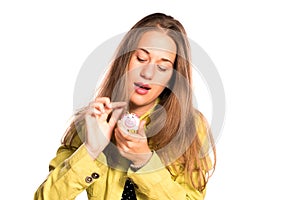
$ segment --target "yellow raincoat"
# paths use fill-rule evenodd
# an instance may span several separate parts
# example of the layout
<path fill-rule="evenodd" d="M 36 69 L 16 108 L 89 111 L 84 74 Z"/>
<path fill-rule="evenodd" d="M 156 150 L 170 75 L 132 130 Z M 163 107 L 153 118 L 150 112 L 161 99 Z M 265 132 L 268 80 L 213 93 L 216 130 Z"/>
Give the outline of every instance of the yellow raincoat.
<path fill-rule="evenodd" d="M 142 168 L 135 172 L 129 168 L 129 163 L 127 160 L 127 169 L 125 159 L 121 157 L 125 162 L 121 161 L 126 170 L 115 169 L 107 165 L 108 159 L 102 152 L 97 159 L 93 160 L 90 156 L 85 146 L 77 136 L 71 146 L 71 148 L 63 145 L 58 149 L 56 157 L 51 160 L 49 168 L 50 172 L 46 180 L 40 186 L 35 193 L 34 200 L 74 200 L 78 194 L 86 190 L 89 200 L 120 200 L 122 195 L 126 179 L 130 178 L 134 183 L 137 200 L 170 200 L 182 200 L 186 199 L 203 200 L 205 195 L 205 190 L 201 192 L 192 187 L 185 179 L 184 175 L 174 176 L 166 169 L 158 156 L 155 152 L 149 162 Z M 146 113 L 141 119 L 146 119 L 150 113 Z M 198 126 L 198 129 L 204 128 L 201 122 Z M 199 135 L 200 139 L 204 139 L 206 136 Z M 198 131 L 198 133 L 203 133 L 203 131 Z"/>

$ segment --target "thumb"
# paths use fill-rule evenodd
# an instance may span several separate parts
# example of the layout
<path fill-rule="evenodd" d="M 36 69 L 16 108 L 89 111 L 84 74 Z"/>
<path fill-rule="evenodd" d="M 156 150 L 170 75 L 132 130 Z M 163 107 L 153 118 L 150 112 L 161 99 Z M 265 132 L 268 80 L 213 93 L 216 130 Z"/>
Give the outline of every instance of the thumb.
<path fill-rule="evenodd" d="M 117 122 L 120 116 L 123 112 L 124 108 L 116 108 L 118 109 L 114 109 L 112 113 L 112 115 L 109 121 L 109 124 L 111 128 L 113 128 Z"/>
<path fill-rule="evenodd" d="M 146 138 L 147 137 L 145 132 L 145 128 L 146 122 L 145 120 L 142 120 L 139 125 L 138 134 L 144 138 Z"/>

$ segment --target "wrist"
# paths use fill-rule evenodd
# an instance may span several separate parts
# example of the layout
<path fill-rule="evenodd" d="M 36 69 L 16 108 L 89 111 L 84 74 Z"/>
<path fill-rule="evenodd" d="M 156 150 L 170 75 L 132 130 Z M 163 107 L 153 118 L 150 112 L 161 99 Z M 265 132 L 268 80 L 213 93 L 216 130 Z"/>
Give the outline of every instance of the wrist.
<path fill-rule="evenodd" d="M 132 163 L 130 164 L 130 168 L 134 171 L 136 171 L 140 169 L 146 165 L 149 161 L 151 158 L 153 154 L 152 150 L 149 154 L 148 153 L 146 158 L 141 161 Z"/>

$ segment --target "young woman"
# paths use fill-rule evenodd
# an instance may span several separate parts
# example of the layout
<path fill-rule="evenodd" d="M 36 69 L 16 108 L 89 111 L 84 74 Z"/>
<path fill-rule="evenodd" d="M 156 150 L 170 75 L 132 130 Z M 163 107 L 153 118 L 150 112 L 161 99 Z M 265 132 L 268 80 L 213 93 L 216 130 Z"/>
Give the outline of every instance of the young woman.
<path fill-rule="evenodd" d="M 37 190 L 35 194 L 35 199 L 75 199 L 78 194 L 86 189 L 89 200 L 107 199 L 111 200 L 130 199 L 204 199 L 207 181 L 215 167 L 215 149 L 209 127 L 203 115 L 193 105 L 193 96 L 191 88 L 191 68 L 189 43 L 184 29 L 180 22 L 171 17 L 161 13 L 154 13 L 138 21 L 125 36 L 118 47 L 114 60 L 101 84 L 94 100 L 75 114 L 73 120 L 66 132 L 61 146 L 58 150 L 56 156 L 50 163 L 50 172 L 48 177 Z M 136 133 L 126 131 L 120 119 L 126 111 L 141 120 Z M 214 156 L 213 163 L 208 155 L 211 149 Z"/>

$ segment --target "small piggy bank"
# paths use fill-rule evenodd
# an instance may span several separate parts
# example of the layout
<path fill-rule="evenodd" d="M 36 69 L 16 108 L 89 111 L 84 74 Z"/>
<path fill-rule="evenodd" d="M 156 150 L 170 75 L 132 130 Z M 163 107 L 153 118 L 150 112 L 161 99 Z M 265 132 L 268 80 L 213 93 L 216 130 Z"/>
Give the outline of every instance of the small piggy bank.
<path fill-rule="evenodd" d="M 121 119 L 121 124 L 125 130 L 126 129 L 129 133 L 137 133 L 137 132 L 139 125 L 140 121 L 138 116 L 137 116 L 133 113 L 127 113 L 123 115 Z"/>

